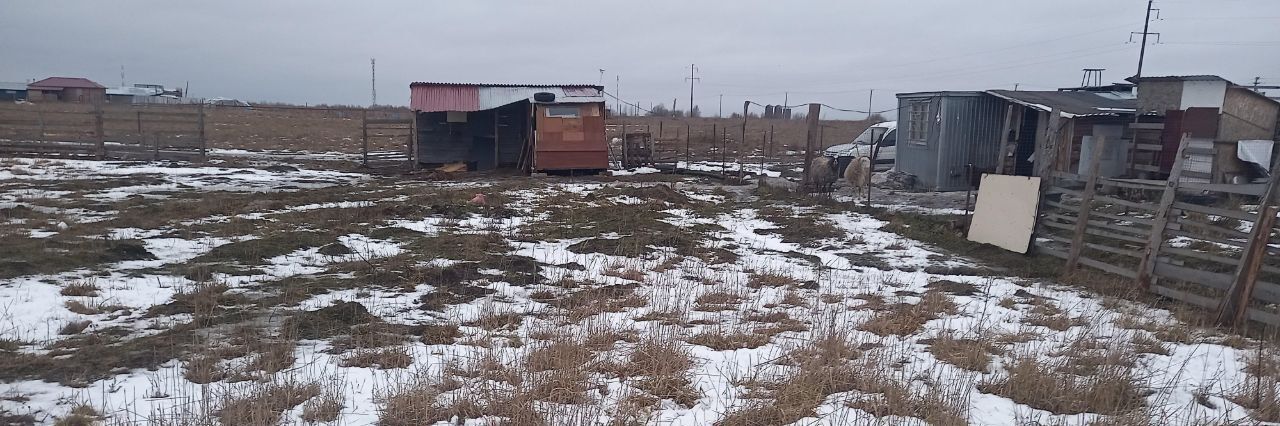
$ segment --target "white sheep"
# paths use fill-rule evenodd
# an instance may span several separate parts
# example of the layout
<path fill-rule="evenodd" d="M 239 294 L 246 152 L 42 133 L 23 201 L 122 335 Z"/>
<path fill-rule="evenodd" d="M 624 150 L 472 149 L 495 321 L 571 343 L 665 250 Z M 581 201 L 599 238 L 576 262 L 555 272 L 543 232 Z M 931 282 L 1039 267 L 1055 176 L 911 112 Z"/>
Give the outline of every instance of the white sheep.
<path fill-rule="evenodd" d="M 844 178 L 848 184 L 852 187 L 855 194 L 860 196 L 868 186 L 870 181 L 872 168 L 870 158 L 864 156 L 860 156 L 852 160 L 845 169 L 844 174 Z"/>

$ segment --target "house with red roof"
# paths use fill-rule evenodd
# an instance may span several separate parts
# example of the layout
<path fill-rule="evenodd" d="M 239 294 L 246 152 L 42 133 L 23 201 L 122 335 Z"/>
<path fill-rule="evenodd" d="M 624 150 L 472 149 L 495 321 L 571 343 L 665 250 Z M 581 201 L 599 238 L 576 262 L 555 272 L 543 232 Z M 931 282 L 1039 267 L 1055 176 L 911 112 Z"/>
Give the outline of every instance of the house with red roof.
<path fill-rule="evenodd" d="M 85 78 L 65 77 L 51 77 L 31 83 L 27 86 L 27 96 L 29 101 L 36 102 L 65 102 L 98 104 L 103 102 L 106 97 L 106 87 Z"/>

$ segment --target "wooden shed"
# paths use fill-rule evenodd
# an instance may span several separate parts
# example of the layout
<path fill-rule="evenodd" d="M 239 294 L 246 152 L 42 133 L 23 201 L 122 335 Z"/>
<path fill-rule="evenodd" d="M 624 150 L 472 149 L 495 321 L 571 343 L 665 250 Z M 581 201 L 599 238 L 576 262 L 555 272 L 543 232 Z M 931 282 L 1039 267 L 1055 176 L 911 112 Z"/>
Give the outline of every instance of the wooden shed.
<path fill-rule="evenodd" d="M 465 163 L 469 170 L 490 170 L 498 168 L 513 168 L 530 172 L 555 172 L 594 173 L 608 168 L 608 146 L 605 137 L 603 87 L 592 85 L 488 84 L 415 82 L 411 84 L 411 108 L 415 113 L 417 162 L 426 165 Z"/>

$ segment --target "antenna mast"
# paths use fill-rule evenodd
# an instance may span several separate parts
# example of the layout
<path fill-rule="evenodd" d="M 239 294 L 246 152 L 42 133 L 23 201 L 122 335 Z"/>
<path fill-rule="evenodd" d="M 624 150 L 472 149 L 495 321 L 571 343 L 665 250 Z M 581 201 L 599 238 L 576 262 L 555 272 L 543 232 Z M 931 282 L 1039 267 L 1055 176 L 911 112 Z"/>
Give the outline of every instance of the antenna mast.
<path fill-rule="evenodd" d="M 377 105 L 376 100 L 376 59 L 372 57 L 370 61 L 371 65 L 371 107 Z"/>

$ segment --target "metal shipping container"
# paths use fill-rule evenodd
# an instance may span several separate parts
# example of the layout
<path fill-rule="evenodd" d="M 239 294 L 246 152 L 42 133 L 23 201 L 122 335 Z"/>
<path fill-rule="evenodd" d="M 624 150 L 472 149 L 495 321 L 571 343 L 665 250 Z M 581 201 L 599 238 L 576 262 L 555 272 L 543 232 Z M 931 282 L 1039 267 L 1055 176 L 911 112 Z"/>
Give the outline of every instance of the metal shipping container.
<path fill-rule="evenodd" d="M 969 188 L 972 181 L 966 165 L 973 164 L 973 178 L 980 177 L 981 173 L 994 170 L 1000 146 L 1000 132 L 1007 102 L 984 92 L 969 91 L 953 92 L 927 92 L 898 94 L 899 104 L 897 170 L 915 176 L 917 188 L 933 191 L 960 191 Z"/>

